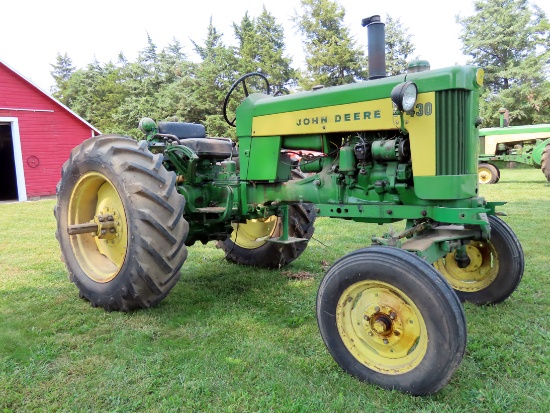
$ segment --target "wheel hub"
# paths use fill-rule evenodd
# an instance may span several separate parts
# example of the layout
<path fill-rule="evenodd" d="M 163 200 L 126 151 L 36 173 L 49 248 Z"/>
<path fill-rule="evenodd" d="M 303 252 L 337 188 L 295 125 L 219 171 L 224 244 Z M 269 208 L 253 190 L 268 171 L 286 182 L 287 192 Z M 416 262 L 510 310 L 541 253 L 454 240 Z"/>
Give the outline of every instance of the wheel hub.
<path fill-rule="evenodd" d="M 397 316 L 397 310 L 390 306 L 382 304 L 372 304 L 365 312 L 364 321 L 365 319 L 364 327 L 369 337 L 377 343 L 381 345 L 394 345 L 399 341 L 403 328 L 404 330 L 401 318 Z"/>

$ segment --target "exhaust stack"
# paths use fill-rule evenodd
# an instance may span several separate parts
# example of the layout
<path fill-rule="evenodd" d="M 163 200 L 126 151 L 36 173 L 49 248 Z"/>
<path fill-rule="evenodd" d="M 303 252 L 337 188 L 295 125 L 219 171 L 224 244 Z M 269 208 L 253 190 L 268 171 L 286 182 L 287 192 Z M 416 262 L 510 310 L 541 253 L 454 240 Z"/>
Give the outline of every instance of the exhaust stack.
<path fill-rule="evenodd" d="M 386 77 L 385 50 L 385 24 L 381 22 L 379 14 L 369 17 L 362 20 L 362 26 L 367 27 L 368 33 L 368 60 L 369 80 Z"/>

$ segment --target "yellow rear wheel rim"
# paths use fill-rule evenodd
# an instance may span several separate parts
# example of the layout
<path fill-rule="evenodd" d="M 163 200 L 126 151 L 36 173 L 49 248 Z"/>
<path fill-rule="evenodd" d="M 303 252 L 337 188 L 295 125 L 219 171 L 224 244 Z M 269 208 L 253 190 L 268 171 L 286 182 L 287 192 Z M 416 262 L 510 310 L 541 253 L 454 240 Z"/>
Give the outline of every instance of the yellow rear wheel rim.
<path fill-rule="evenodd" d="M 424 358 L 427 350 L 428 338 L 426 326 L 422 315 L 412 300 L 402 291 L 391 285 L 380 281 L 362 281 L 349 286 L 341 296 L 336 308 L 336 322 L 339 333 L 345 346 L 356 359 L 365 366 L 375 371 L 386 374 L 402 374 L 412 370 L 419 365 Z"/>
<path fill-rule="evenodd" d="M 276 229 L 277 219 L 276 215 L 263 219 L 257 219 L 247 220 L 245 224 L 232 224 L 234 229 L 231 235 L 231 240 L 237 245 L 246 249 L 255 249 L 265 244 L 268 239 L 272 237 Z"/>
<path fill-rule="evenodd" d="M 499 265 L 497 253 L 493 245 L 489 242 L 471 241 L 466 247 L 466 251 L 470 260 L 469 265 L 464 268 L 460 268 L 456 261 L 454 252 L 448 254 L 444 257 L 434 263 L 434 267 L 443 275 L 455 290 L 466 292 L 476 292 L 482 290 L 487 287 L 496 279 L 499 269 Z"/>
<path fill-rule="evenodd" d="M 128 243 L 128 230 L 125 209 L 118 191 L 107 177 L 98 172 L 90 172 L 83 175 L 76 184 L 70 196 L 68 211 L 68 226 L 97 221 L 99 216 L 112 215 L 115 226 L 115 231 L 109 239 L 100 238 L 97 234 L 82 234 L 69 236 L 74 255 L 80 267 L 89 278 L 96 282 L 103 283 L 109 282 L 117 276 L 125 260 Z"/>

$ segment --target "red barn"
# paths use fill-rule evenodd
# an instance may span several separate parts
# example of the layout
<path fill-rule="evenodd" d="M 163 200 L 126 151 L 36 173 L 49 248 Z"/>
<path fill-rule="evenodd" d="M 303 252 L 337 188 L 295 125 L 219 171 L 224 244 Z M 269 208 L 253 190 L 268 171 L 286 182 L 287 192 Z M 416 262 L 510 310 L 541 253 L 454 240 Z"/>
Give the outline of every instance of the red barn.
<path fill-rule="evenodd" d="M 71 150 L 86 139 L 98 135 L 99 131 L 65 106 L 33 84 L 0 60 L 0 200 L 15 200 L 24 201 L 30 198 L 36 198 L 55 194 L 56 185 L 60 178 L 61 167 L 68 158 Z"/>

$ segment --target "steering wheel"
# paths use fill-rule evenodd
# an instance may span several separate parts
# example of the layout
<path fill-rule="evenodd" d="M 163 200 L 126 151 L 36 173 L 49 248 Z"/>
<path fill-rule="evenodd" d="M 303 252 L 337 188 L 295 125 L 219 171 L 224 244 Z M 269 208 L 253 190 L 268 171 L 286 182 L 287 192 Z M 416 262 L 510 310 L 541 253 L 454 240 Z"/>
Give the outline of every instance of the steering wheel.
<path fill-rule="evenodd" d="M 246 85 L 246 79 L 252 77 L 259 77 L 263 79 L 266 85 L 266 93 L 269 94 L 270 92 L 270 87 L 269 82 L 267 78 L 264 74 L 257 72 L 253 72 L 244 75 L 237 80 L 231 87 L 224 100 L 223 109 L 223 115 L 226 122 L 231 126 L 235 127 L 236 116 L 231 122 L 227 115 L 227 110 L 229 101 L 231 96 L 238 86 L 242 83 L 245 96 L 247 98 L 250 94 Z"/>

